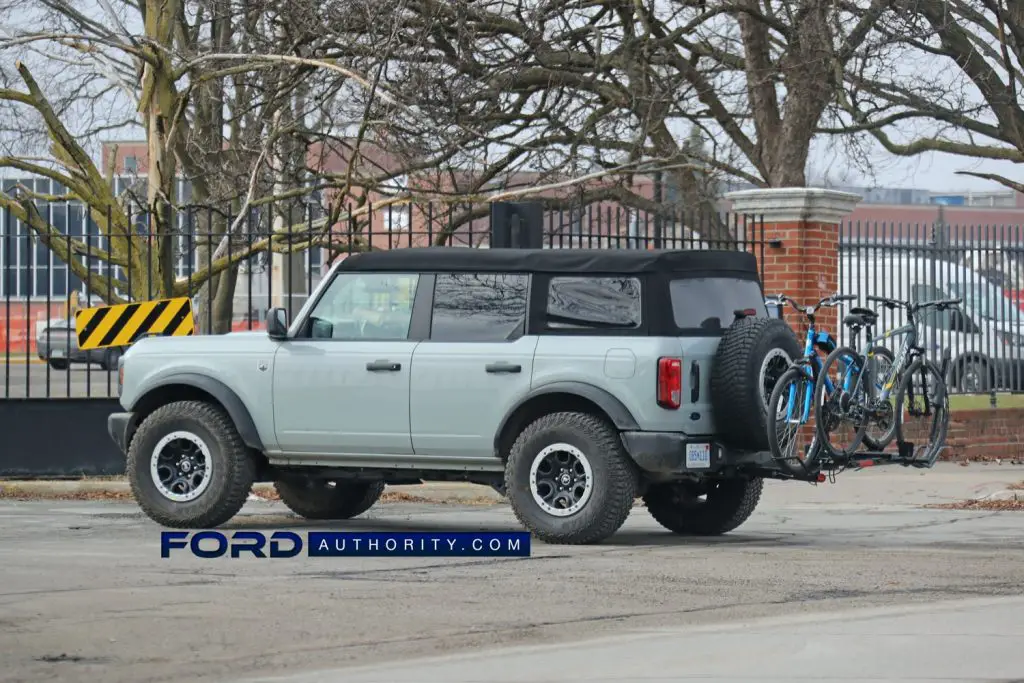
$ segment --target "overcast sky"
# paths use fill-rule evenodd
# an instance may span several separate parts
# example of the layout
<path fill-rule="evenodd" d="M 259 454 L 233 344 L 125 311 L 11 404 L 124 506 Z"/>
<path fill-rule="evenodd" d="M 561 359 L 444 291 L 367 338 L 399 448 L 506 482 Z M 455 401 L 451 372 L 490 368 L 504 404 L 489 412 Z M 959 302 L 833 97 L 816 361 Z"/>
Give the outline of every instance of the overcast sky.
<path fill-rule="evenodd" d="M 826 173 L 834 184 L 928 190 L 937 192 L 986 191 L 1000 191 L 1006 188 L 991 181 L 958 175 L 956 171 L 969 171 L 999 173 L 1013 179 L 1022 180 L 1021 166 L 1006 162 L 973 159 L 938 153 L 929 153 L 910 158 L 890 155 L 875 142 L 869 158 L 870 173 L 856 167 L 846 155 L 845 149 L 832 138 L 823 137 L 816 141 L 812 148 L 808 172 L 808 182 L 813 184 Z M 33 21 L 32 15 L 21 8 L 3 11 L 6 1 L 0 0 L 0 13 L 8 14 L 0 20 L 0 34 L 26 28 L 25 24 Z M 95 0 L 78 0 L 76 10 L 102 18 L 103 11 Z M 136 128 L 131 132 L 113 132 L 108 137 L 122 140 L 139 137 L 142 131 Z M 31 65 L 37 55 L 18 55 Z M 141 30 L 142 26 L 130 25 L 128 31 Z M 4 63 L 3 68 L 7 71 L 11 65 Z M 2 55 L 6 58 L 12 56 L 9 52 Z"/>

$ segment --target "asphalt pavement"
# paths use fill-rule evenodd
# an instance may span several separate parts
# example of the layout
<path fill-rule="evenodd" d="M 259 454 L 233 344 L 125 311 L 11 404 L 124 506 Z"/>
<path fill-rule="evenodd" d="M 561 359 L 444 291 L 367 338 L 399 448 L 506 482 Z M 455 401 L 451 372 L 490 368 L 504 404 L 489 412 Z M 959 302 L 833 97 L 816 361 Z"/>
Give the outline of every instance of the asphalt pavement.
<path fill-rule="evenodd" d="M 667 533 L 638 506 L 621 531 L 604 544 L 584 547 L 551 546 L 535 541 L 530 558 L 325 558 L 200 560 L 186 553 L 160 559 L 158 528 L 129 503 L 0 500 L 0 681 L 250 681 L 291 676 L 294 683 L 321 681 L 434 681 L 817 680 L 1023 680 L 1024 514 L 922 508 L 924 503 L 990 494 L 1024 478 L 1024 467 L 973 466 L 920 472 L 901 470 L 847 473 L 833 486 L 769 482 L 757 513 L 737 531 L 719 538 L 683 538 Z M 229 526 L 236 529 L 459 530 L 521 530 L 507 507 L 386 503 L 347 523 L 304 524 L 278 503 L 253 501 Z M 884 609 L 864 616 L 863 608 Z"/>
<path fill-rule="evenodd" d="M 0 401 L 4 398 L 46 398 L 117 397 L 117 371 L 105 371 L 97 365 L 73 364 L 69 370 L 58 370 L 41 363 L 26 363 L 23 357 L 12 357 L 9 361 L 0 353 Z"/>
<path fill-rule="evenodd" d="M 414 660 L 395 665 L 326 670 L 278 677 L 250 679 L 251 683 L 496 683 L 556 681 L 560 683 L 632 683 L 636 681 L 793 681 L 897 683 L 909 681 L 956 681 L 1020 683 L 1023 663 L 1019 644 L 1024 641 L 1024 598 L 962 600 L 933 604 L 761 619 L 722 625 L 640 630 L 620 635 L 576 643 L 499 649 L 481 653 Z"/>

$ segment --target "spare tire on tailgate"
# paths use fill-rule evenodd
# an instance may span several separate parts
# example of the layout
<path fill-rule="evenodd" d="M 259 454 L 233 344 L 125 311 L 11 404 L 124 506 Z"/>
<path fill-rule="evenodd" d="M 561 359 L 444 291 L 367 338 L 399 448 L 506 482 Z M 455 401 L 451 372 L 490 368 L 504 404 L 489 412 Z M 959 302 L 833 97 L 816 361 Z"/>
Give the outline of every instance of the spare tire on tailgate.
<path fill-rule="evenodd" d="M 761 317 L 745 317 L 737 320 L 724 332 L 711 368 L 710 395 L 716 428 L 725 446 L 739 450 L 766 451 L 770 449 L 767 437 L 767 404 L 774 384 L 794 359 L 802 355 L 802 349 L 792 329 L 781 319 Z"/>

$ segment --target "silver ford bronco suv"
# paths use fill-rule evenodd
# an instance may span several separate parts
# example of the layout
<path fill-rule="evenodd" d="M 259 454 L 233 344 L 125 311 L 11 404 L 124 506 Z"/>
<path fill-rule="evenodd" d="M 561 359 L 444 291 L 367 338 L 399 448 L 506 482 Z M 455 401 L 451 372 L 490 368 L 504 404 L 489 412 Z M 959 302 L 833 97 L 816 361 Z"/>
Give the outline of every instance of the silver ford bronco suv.
<path fill-rule="evenodd" d="M 801 350 L 786 322 L 769 316 L 753 255 L 739 251 L 539 250 L 430 247 L 355 254 L 335 265 L 290 324 L 285 309 L 271 309 L 266 332 L 139 340 L 123 355 L 119 369 L 120 412 L 109 416 L 109 433 L 127 457 L 127 471 L 135 498 L 150 519 L 168 527 L 207 528 L 224 524 L 241 509 L 255 481 L 273 481 L 285 505 L 305 519 L 348 519 L 368 511 L 388 485 L 457 480 L 492 486 L 506 496 L 519 521 L 543 542 L 568 544 L 599 543 L 621 527 L 639 496 L 658 523 L 678 534 L 715 535 L 734 530 L 754 512 L 765 477 L 775 476 L 766 436 L 766 404 L 774 381 Z"/>

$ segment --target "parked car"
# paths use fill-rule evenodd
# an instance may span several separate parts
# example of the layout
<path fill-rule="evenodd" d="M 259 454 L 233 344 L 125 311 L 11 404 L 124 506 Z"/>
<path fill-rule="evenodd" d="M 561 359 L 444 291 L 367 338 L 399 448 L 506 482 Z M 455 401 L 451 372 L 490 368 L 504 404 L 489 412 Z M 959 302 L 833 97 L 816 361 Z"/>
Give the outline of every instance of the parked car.
<path fill-rule="evenodd" d="M 541 540 L 556 543 L 593 543 L 609 537 L 626 519 L 639 495 L 656 521 L 675 533 L 709 535 L 730 532 L 750 517 L 761 496 L 764 477 L 776 476 L 766 436 L 766 405 L 775 379 L 802 350 L 786 322 L 769 317 L 754 256 L 732 251 L 560 250 L 411 248 L 352 255 L 334 266 L 289 326 L 285 309 L 271 309 L 266 332 L 139 340 L 123 356 L 118 380 L 122 411 L 109 417 L 109 434 L 127 455 L 127 472 L 135 499 L 150 518 L 169 527 L 208 528 L 227 522 L 241 508 L 254 481 L 273 481 L 285 505 L 309 519 L 346 519 L 366 512 L 379 498 L 386 485 L 458 479 L 492 486 L 507 496 L 518 519 Z"/>
<path fill-rule="evenodd" d="M 1024 389 L 1024 314 L 1002 288 L 976 271 L 960 264 L 904 254 L 880 254 L 842 259 L 840 289 L 843 294 L 853 293 L 861 296 L 860 303 L 844 304 L 843 315 L 850 306 L 872 304 L 863 297 L 872 295 L 912 301 L 921 301 L 949 298 L 963 298 L 963 303 L 958 308 L 941 311 L 932 309 L 922 313 L 922 337 L 919 342 L 931 360 L 940 363 L 943 349 L 952 351 L 947 380 L 952 389 L 967 393 Z M 906 320 L 904 311 L 883 312 L 877 334 L 904 324 Z M 890 339 L 882 342 L 894 352 L 903 339 Z"/>
<path fill-rule="evenodd" d="M 54 320 L 40 330 L 36 340 L 37 354 L 40 359 L 46 362 L 53 368 L 59 370 L 67 370 L 72 363 L 98 363 L 104 370 L 115 370 L 118 366 L 118 362 L 127 347 L 118 347 L 84 350 L 79 348 L 74 318 Z"/>

